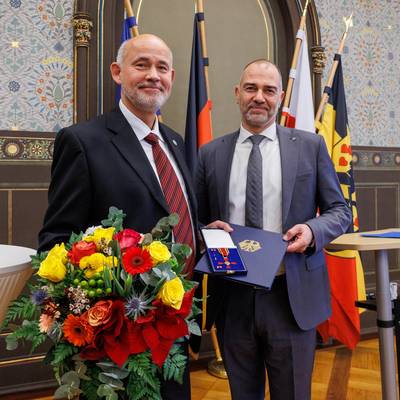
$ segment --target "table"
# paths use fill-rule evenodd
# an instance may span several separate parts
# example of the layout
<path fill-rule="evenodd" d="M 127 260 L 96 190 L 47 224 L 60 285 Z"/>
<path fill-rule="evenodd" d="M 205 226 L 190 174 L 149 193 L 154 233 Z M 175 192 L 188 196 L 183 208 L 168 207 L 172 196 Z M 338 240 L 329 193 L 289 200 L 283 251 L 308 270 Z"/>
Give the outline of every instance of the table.
<path fill-rule="evenodd" d="M 380 238 L 362 237 L 359 233 L 343 234 L 328 245 L 326 250 L 344 250 L 375 251 L 376 291 L 377 319 L 379 342 L 382 392 L 382 398 L 385 400 L 398 400 L 397 393 L 395 359 L 394 349 L 392 303 L 390 297 L 390 285 L 387 250 L 392 249 L 400 249 L 400 239 L 390 238 Z M 392 231 L 400 232 L 399 228 L 381 230 L 366 232 L 364 233 L 382 233 Z"/>
<path fill-rule="evenodd" d="M 7 310 L 9 303 L 17 297 L 21 292 L 32 273 L 32 270 L 30 262 L 30 256 L 36 254 L 36 250 L 24 247 L 0 244 L 0 324 L 1 325 Z"/>

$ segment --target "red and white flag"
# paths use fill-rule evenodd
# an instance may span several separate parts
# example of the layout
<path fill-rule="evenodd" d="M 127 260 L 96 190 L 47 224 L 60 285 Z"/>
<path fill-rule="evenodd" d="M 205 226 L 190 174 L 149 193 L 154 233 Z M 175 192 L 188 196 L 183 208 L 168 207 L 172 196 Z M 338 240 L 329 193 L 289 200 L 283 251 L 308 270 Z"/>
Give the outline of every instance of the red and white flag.
<path fill-rule="evenodd" d="M 306 36 L 304 30 L 299 30 L 296 37 L 302 40 L 297 65 L 295 70 L 291 70 L 289 76 L 294 79 L 293 87 L 289 107 L 282 110 L 282 114 L 287 116 L 285 126 L 299 129 L 315 133 L 314 116 L 314 110 L 309 62 L 308 49 Z"/>

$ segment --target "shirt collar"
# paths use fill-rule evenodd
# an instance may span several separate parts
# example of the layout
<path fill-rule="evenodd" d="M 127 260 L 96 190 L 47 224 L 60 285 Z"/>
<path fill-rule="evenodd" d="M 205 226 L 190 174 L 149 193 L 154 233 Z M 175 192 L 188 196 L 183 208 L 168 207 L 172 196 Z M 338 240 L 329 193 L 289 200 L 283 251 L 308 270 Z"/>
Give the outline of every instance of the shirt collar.
<path fill-rule="evenodd" d="M 276 124 L 275 122 L 267 128 L 258 134 L 264 136 L 271 141 L 273 141 L 277 139 L 277 131 Z M 243 143 L 245 141 L 251 136 L 254 134 L 252 133 L 246 129 L 241 124 L 238 140 L 239 143 Z"/>
<path fill-rule="evenodd" d="M 140 141 L 144 140 L 145 137 L 151 132 L 157 135 L 162 142 L 164 142 L 162 135 L 160 133 L 159 127 L 158 118 L 155 118 L 154 127 L 151 129 L 139 118 L 135 114 L 130 111 L 122 101 L 121 98 L 119 102 L 119 107 L 122 113 L 127 120 L 139 140 Z"/>

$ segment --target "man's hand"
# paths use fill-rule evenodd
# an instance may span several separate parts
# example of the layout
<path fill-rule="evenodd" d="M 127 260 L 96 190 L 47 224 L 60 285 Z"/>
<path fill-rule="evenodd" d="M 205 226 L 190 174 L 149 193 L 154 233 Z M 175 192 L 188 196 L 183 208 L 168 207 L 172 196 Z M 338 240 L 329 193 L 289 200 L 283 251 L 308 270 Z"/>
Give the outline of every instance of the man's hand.
<path fill-rule="evenodd" d="M 291 253 L 295 252 L 302 253 L 309 247 L 313 240 L 313 233 L 311 229 L 308 225 L 304 224 L 297 224 L 287 231 L 283 238 L 285 240 L 290 242 L 287 248 L 287 252 Z"/>
<path fill-rule="evenodd" d="M 232 232 L 233 230 L 233 229 L 228 223 L 218 220 L 215 221 L 207 225 L 206 228 L 221 229 L 222 229 L 227 232 Z"/>

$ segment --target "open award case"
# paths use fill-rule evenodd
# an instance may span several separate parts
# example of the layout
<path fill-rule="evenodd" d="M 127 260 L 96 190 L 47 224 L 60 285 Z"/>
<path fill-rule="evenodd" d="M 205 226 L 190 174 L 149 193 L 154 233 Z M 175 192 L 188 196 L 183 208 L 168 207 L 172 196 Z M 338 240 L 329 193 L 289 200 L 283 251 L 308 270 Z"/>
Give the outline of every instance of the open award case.
<path fill-rule="evenodd" d="M 235 274 L 239 275 L 243 275 L 247 273 L 247 269 L 242 260 L 240 254 L 229 233 L 219 229 L 211 229 L 203 228 L 201 230 L 210 264 L 213 273 L 218 274 L 227 274 L 231 275 Z"/>
<path fill-rule="evenodd" d="M 204 274 L 211 274 L 234 282 L 258 287 L 269 290 L 279 269 L 283 262 L 288 243 L 282 239 L 282 234 L 249 227 L 232 224 L 231 225 L 234 230 L 230 233 L 229 237 L 233 244 L 226 245 L 225 242 L 216 244 L 223 244 L 223 246 L 216 246 L 208 248 L 207 254 L 203 255 L 195 267 L 195 271 Z M 240 260 L 247 273 L 222 273 L 214 272 L 214 271 L 224 270 L 222 265 L 220 269 L 218 264 L 212 262 L 211 259 L 216 252 L 212 250 L 219 248 L 232 248 L 236 249 Z M 218 237 L 222 230 L 211 230 L 216 232 L 210 234 Z M 235 264 L 228 269 L 238 268 Z M 232 252 L 230 252 L 232 261 Z"/>

